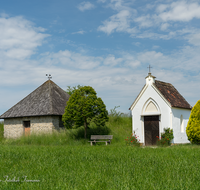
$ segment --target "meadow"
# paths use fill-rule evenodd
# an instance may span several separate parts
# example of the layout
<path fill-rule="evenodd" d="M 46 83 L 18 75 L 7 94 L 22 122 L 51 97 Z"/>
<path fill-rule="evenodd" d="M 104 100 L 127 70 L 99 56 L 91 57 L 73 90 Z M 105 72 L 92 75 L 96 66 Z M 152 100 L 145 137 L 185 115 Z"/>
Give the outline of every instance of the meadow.
<path fill-rule="evenodd" d="M 107 125 L 110 129 L 110 133 L 114 137 L 111 145 L 106 146 L 102 143 L 92 146 L 85 140 L 80 137 L 81 129 L 72 131 L 57 133 L 50 135 L 23 137 L 17 140 L 8 140 L 2 139 L 0 143 L 0 189 L 7 189 L 11 190 L 22 189 L 73 189 L 82 190 L 89 189 L 102 190 L 106 189 L 110 190 L 115 189 L 139 189 L 143 190 L 160 189 L 200 189 L 200 173 L 200 150 L 198 145 L 179 145 L 167 147 L 159 147 L 155 148 L 147 147 L 134 147 L 125 145 L 125 138 L 131 134 L 131 118 L 127 116 L 119 117 L 111 117 Z"/>

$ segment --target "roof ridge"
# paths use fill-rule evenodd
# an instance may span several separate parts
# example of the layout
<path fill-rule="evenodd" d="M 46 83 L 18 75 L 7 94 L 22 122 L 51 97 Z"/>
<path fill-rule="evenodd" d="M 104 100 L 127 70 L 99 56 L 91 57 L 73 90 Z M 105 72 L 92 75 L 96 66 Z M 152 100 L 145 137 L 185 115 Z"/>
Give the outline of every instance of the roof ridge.
<path fill-rule="evenodd" d="M 155 80 L 155 81 L 166 84 L 169 84 L 173 86 L 171 83 L 166 82 L 158 80 Z"/>

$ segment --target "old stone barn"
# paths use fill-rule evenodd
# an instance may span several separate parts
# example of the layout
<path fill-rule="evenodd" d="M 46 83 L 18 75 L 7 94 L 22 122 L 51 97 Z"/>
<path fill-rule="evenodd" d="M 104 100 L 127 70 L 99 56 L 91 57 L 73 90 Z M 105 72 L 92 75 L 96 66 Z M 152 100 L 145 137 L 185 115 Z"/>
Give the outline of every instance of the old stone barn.
<path fill-rule="evenodd" d="M 64 112 L 66 104 L 70 96 L 62 89 L 58 86 L 52 81 L 48 80 L 27 96 L 3 114 L 0 117 L 0 119 L 4 119 L 4 138 L 15 138 L 19 137 L 23 135 L 29 135 L 32 133 L 50 133 L 54 130 L 59 130 L 60 127 L 62 127 L 62 116 Z"/>

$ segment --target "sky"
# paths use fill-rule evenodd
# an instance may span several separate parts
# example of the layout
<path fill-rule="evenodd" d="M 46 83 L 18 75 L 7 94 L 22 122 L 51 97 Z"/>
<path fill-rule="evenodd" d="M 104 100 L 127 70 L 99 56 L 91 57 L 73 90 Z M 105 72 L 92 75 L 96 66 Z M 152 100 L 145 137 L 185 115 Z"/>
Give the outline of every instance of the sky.
<path fill-rule="evenodd" d="M 159 80 L 173 84 L 175 87 L 192 106 L 199 100 L 200 92 L 200 1 L 192 0 L 177 1 L 167 0 L 142 0 L 138 1 L 134 0 L 99 0 L 87 1 L 77 0 L 73 1 L 59 0 L 36 0 L 32 1 L 22 0 L 8 0 L 0 3 L 0 115 L 17 103 L 47 80 L 46 74 L 51 74 L 54 82 L 64 90 L 69 86 L 73 87 L 78 85 L 87 86 L 91 86 L 97 91 L 97 96 L 102 98 L 106 106 L 108 111 L 116 106 L 120 106 L 117 110 L 121 112 L 128 113 L 129 109 L 145 83 L 145 79 L 149 71 L 147 67 L 151 65 L 151 73 Z"/>

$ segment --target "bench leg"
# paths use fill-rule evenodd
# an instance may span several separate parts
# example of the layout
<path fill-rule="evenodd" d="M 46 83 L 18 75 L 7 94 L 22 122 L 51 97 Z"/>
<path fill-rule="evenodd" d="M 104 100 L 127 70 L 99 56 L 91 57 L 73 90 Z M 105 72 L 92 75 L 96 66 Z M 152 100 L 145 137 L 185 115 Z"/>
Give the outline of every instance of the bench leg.
<path fill-rule="evenodd" d="M 93 145 L 92 141 L 91 143 L 91 147 Z"/>
<path fill-rule="evenodd" d="M 107 145 L 107 140 L 106 142 L 106 147 Z"/>

